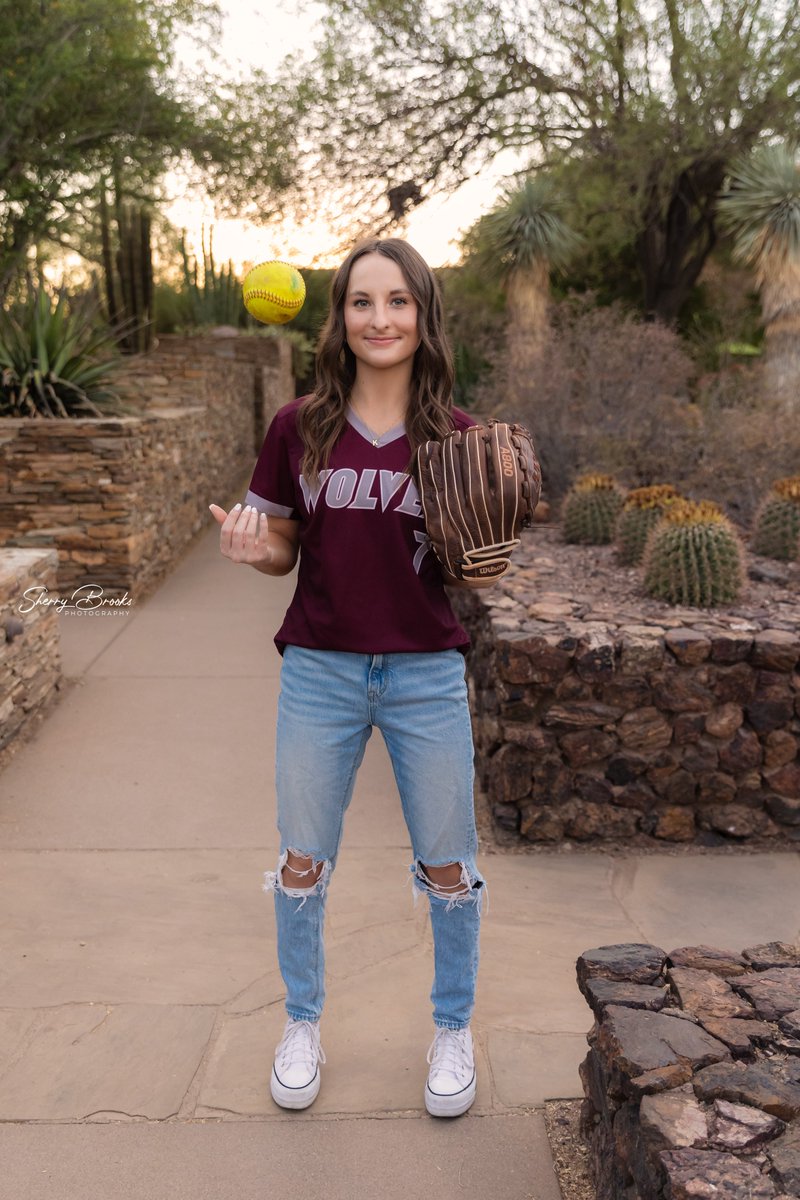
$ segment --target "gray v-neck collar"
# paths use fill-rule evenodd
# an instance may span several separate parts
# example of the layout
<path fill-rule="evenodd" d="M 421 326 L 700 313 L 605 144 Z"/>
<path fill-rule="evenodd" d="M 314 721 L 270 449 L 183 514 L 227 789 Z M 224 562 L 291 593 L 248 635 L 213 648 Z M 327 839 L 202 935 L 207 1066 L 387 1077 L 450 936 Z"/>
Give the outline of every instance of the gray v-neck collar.
<path fill-rule="evenodd" d="M 348 404 L 346 411 L 346 419 L 350 424 L 369 444 L 380 448 L 397 440 L 405 435 L 405 423 L 402 422 L 383 433 L 376 441 L 374 435 Z"/>

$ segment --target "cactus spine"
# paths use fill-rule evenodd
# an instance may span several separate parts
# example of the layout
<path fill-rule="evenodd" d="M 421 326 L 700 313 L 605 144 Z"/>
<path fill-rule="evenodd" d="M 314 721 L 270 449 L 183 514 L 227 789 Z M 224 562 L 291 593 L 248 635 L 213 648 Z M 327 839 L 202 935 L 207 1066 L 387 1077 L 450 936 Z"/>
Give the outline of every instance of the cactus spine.
<path fill-rule="evenodd" d="M 665 508 L 659 521 L 650 532 L 643 555 L 644 587 L 652 595 L 673 604 L 707 607 L 735 601 L 744 583 L 744 550 L 742 542 L 732 524 L 717 505 L 709 501 L 696 502 L 678 499 Z"/>
<path fill-rule="evenodd" d="M 565 498 L 563 514 L 563 536 L 568 543 L 607 544 L 613 540 L 615 525 L 623 499 L 622 494 L 611 475 L 592 473 L 579 477 Z"/>
<path fill-rule="evenodd" d="M 615 530 L 618 558 L 621 564 L 638 564 L 641 559 L 649 532 L 661 517 L 665 508 L 679 498 L 679 493 L 672 485 L 664 484 L 634 489 L 625 497 Z"/>
<path fill-rule="evenodd" d="M 754 553 L 782 560 L 789 561 L 800 557 L 800 475 L 776 480 L 761 504 L 755 518 L 752 548 Z"/>

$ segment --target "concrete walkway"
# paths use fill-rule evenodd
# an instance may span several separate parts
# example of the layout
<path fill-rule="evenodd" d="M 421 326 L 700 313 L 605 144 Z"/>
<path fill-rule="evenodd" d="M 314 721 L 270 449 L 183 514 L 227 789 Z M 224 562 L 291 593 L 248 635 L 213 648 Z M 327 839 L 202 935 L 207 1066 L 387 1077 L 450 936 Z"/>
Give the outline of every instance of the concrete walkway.
<path fill-rule="evenodd" d="M 272 778 L 278 670 L 272 637 L 291 595 L 293 579 L 273 580 L 221 558 L 212 523 L 160 589 L 125 617 L 61 617 L 65 671 L 75 682 L 33 741 L 20 749 L 0 778 L 0 1150 L 6 1195 L 23 1200 L 262 1200 L 266 1196 L 335 1200 L 486 1197 L 490 1200 L 559 1200 L 541 1114 L 545 1098 L 576 1097 L 590 1014 L 575 985 L 575 958 L 584 949 L 621 940 L 652 941 L 666 948 L 704 942 L 737 949 L 759 941 L 795 938 L 800 924 L 800 877 L 796 853 L 730 856 L 483 853 L 479 861 L 489 886 L 475 1017 L 479 1081 L 476 1104 L 454 1122 L 428 1118 L 421 1099 L 431 1038 L 432 943 L 426 904 L 414 908 L 407 880 L 411 850 L 382 741 L 374 735 L 359 777 L 328 902 L 327 933 L 328 996 L 321 1034 L 327 1057 L 320 1096 L 311 1109 L 292 1114 L 275 1106 L 267 1092 L 272 1053 L 284 1025 L 283 988 L 275 956 L 272 898 L 261 891 L 262 875 L 278 861 Z"/>

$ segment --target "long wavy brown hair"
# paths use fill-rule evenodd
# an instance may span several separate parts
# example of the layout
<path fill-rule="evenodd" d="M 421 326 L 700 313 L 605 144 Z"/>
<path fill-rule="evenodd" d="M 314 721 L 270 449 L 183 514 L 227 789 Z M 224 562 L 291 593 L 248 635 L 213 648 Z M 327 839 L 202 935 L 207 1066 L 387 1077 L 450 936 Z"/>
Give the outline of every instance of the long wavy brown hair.
<path fill-rule="evenodd" d="M 333 447 L 345 427 L 347 406 L 356 375 L 357 360 L 346 341 L 344 309 L 352 265 L 363 255 L 376 252 L 388 257 L 399 265 L 408 288 L 417 303 L 417 323 L 420 343 L 414 355 L 409 401 L 405 425 L 412 453 L 407 469 L 411 469 L 417 447 L 426 440 L 440 439 L 453 429 L 452 419 L 454 372 L 453 356 L 445 331 L 441 290 L 433 272 L 419 253 L 401 238 L 367 239 L 356 244 L 331 280 L 329 314 L 320 333 L 315 358 L 315 389 L 298 408 L 297 427 L 305 447 L 301 468 L 303 475 L 312 487 L 317 486 L 320 470 L 327 466 Z"/>

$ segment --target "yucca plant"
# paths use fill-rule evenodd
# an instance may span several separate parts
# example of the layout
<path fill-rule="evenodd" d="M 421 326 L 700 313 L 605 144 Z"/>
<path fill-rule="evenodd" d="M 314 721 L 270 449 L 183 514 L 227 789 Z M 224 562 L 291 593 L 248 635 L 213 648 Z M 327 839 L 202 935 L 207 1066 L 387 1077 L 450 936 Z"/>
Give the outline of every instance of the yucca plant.
<path fill-rule="evenodd" d="M 104 415 L 110 411 L 121 412 L 121 398 L 110 386 L 119 361 L 115 348 L 118 335 L 98 322 L 98 306 L 90 295 L 71 301 L 63 288 L 53 297 L 41 279 L 36 283 L 29 279 L 27 299 L 12 310 L 0 314 L 0 416 L 58 418 Z"/>
<path fill-rule="evenodd" d="M 679 498 L 679 493 L 672 485 L 664 484 L 638 488 L 630 491 L 624 500 L 616 524 L 615 531 L 618 559 L 621 564 L 636 564 L 640 562 L 648 534 L 661 517 L 665 507 Z"/>
<path fill-rule="evenodd" d="M 468 238 L 471 258 L 503 280 L 509 322 L 508 331 L 509 364 L 512 374 L 525 371 L 538 356 L 549 333 L 550 271 L 564 269 L 583 240 L 561 217 L 564 201 L 551 177 L 540 174 L 526 177 L 520 184 L 507 188 L 494 208 L 479 218 Z"/>
<path fill-rule="evenodd" d="M 680 498 L 664 509 L 660 520 L 650 532 L 643 555 L 644 587 L 651 595 L 672 604 L 707 607 L 735 601 L 744 583 L 744 547 L 733 525 L 718 506 L 710 501 L 696 502 Z"/>
<path fill-rule="evenodd" d="M 568 543 L 607 544 L 613 540 L 615 525 L 623 500 L 623 495 L 612 476 L 607 474 L 591 473 L 579 477 L 565 497 L 563 511 L 563 536 Z"/>
<path fill-rule="evenodd" d="M 754 553 L 789 562 L 800 557 L 800 475 L 780 479 L 774 482 L 769 492 L 760 505 L 755 517 L 752 547 Z"/>
<path fill-rule="evenodd" d="M 800 412 L 800 355 L 797 348 L 800 335 L 800 152 L 797 145 L 762 145 L 735 160 L 729 172 L 728 189 L 719 196 L 718 223 L 735 235 L 733 255 L 753 266 L 756 285 L 760 293 L 765 339 L 765 382 L 769 391 L 794 412 Z"/>

